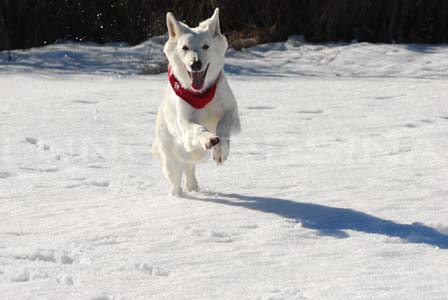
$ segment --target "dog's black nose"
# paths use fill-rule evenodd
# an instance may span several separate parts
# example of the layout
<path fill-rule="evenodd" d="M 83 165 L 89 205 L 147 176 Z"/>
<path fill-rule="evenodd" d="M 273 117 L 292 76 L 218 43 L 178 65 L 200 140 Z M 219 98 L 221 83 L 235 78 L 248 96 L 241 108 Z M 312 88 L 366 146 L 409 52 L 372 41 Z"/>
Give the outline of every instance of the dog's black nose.
<path fill-rule="evenodd" d="M 202 64 L 201 61 L 196 61 L 191 64 L 191 69 L 194 71 L 198 71 L 202 68 Z"/>

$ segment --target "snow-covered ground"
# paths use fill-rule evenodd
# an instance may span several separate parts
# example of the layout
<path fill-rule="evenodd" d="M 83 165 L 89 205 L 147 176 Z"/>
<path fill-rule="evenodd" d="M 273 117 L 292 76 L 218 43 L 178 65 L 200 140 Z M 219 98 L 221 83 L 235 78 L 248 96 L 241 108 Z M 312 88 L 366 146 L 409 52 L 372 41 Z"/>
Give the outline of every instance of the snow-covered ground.
<path fill-rule="evenodd" d="M 230 74 L 283 77 L 287 76 L 340 77 L 360 78 L 371 77 L 438 79 L 447 79 L 448 69 L 448 45 L 422 45 L 416 44 L 394 45 L 374 45 L 366 43 L 354 43 L 350 44 L 338 43 L 322 45 L 306 44 L 300 36 L 294 36 L 285 42 L 261 45 L 241 51 L 229 50 L 226 63 L 226 72 Z M 56 44 L 29 50 L 13 50 L 10 55 L 5 51 L 0 53 L 0 73 L 24 73 L 79 74 L 80 72 L 94 74 L 117 74 L 121 75 L 142 74 L 154 74 L 166 71 L 166 61 L 162 47 L 167 38 L 162 36 L 152 38 L 139 45 L 130 47 L 123 44 L 114 44 L 103 46 L 92 43 L 79 43 L 73 42 Z"/>
<path fill-rule="evenodd" d="M 156 161 L 150 154 L 155 116 L 166 81 L 166 74 L 144 76 L 146 65 L 163 67 L 162 40 L 154 40 L 135 47 L 62 44 L 12 53 L 12 62 L 5 63 L 6 53 L 0 55 L 0 299 L 85 299 L 89 300 L 156 299 L 447 299 L 448 288 L 448 46 L 350 44 L 346 45 L 311 45 L 292 38 L 289 42 L 260 46 L 240 52 L 229 51 L 227 69 L 230 82 L 239 101 L 243 132 L 232 140 L 231 157 L 219 168 L 210 161 L 200 167 L 198 176 L 204 192 L 177 199 L 167 196 L 168 188 Z"/>

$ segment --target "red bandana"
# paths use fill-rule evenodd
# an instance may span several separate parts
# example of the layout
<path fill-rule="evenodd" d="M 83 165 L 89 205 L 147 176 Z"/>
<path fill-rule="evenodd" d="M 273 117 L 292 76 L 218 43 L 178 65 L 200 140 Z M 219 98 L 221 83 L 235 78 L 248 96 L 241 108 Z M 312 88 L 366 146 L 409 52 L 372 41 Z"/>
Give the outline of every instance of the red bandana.
<path fill-rule="evenodd" d="M 217 78 L 211 87 L 204 91 L 199 93 L 183 88 L 182 86 L 173 73 L 172 74 L 171 66 L 168 66 L 168 75 L 169 81 L 176 95 L 188 103 L 192 106 L 197 109 L 201 109 L 205 107 L 210 101 L 212 101 L 215 94 L 217 85 L 220 76 L 219 74 Z"/>

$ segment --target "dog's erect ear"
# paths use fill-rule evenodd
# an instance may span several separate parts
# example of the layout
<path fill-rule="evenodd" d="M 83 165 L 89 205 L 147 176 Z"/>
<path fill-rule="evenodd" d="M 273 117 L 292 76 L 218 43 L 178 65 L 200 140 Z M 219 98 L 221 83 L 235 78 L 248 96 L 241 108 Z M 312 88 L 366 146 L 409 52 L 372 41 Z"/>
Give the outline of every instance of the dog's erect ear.
<path fill-rule="evenodd" d="M 210 32 L 212 32 L 214 36 L 215 35 L 221 35 L 219 17 L 219 8 L 216 8 L 214 12 L 214 13 L 210 19 L 209 28 Z"/>
<path fill-rule="evenodd" d="M 184 24 L 176 20 L 174 16 L 171 12 L 168 12 L 166 16 L 167 26 L 170 40 L 171 39 L 175 39 L 179 37 L 179 36 L 186 27 Z"/>

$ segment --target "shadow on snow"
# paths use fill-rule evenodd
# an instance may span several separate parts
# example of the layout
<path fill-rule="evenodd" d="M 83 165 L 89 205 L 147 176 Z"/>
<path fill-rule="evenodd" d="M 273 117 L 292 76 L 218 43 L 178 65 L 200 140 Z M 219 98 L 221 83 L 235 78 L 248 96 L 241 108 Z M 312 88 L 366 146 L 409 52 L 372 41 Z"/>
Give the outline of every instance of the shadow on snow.
<path fill-rule="evenodd" d="M 277 215 L 281 217 L 294 220 L 301 223 L 302 227 L 311 229 L 318 230 L 321 235 L 332 236 L 340 238 L 345 238 L 349 235 L 343 230 L 351 230 L 373 234 L 379 234 L 391 237 L 397 237 L 409 243 L 422 243 L 438 247 L 444 249 L 448 249 L 448 235 L 442 233 L 433 228 L 424 225 L 420 223 L 406 224 L 400 224 L 395 222 L 370 215 L 355 210 L 294 201 L 285 199 L 266 197 L 248 196 L 237 194 L 220 194 L 215 198 L 202 199 L 196 198 L 192 199 L 228 205 L 242 207 L 263 212 Z"/>

